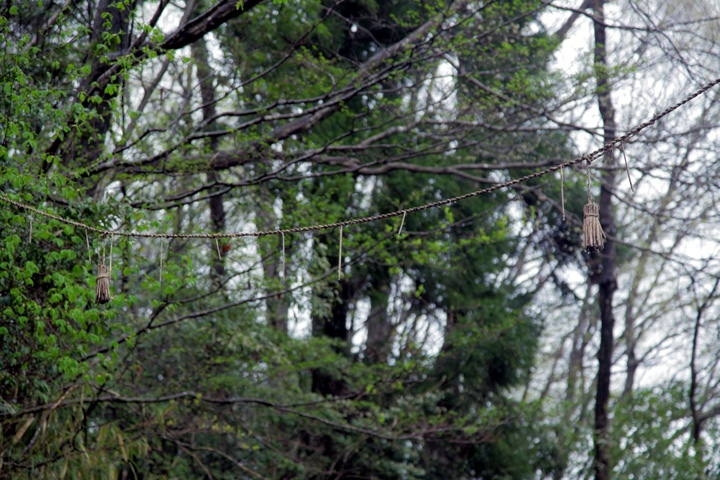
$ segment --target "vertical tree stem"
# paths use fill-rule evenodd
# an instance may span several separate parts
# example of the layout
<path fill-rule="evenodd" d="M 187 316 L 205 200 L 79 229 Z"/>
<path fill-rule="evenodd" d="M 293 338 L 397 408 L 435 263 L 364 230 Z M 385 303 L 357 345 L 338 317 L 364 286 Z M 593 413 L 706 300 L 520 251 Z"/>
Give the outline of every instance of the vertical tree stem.
<path fill-rule="evenodd" d="M 598 370 L 595 412 L 594 439 L 595 446 L 594 471 L 596 480 L 609 480 L 612 466 L 610 457 L 608 408 L 610 393 L 614 322 L 613 297 L 617 288 L 616 267 L 616 251 L 613 239 L 616 231 L 612 203 L 612 192 L 615 182 L 615 169 L 606 168 L 602 171 L 599 210 L 600 223 L 608 238 L 604 248 L 592 262 L 591 278 L 598 286 L 598 302 L 600 310 L 601 330 L 600 346 L 598 353 Z M 604 20 L 604 0 L 593 0 L 595 45 L 594 50 L 594 66 L 597 88 L 596 92 L 602 121 L 605 142 L 612 140 L 616 134 L 614 115 L 606 54 L 606 36 Z M 607 151 L 604 155 L 604 167 L 613 167 L 615 163 L 614 151 Z"/>

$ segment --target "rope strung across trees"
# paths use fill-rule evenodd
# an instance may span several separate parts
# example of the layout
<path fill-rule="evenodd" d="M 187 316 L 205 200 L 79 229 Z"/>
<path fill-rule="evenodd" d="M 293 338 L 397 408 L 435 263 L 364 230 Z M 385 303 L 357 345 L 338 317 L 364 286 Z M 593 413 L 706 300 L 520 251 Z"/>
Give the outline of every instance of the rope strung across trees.
<path fill-rule="evenodd" d="M 569 161 L 510 181 L 498 184 L 462 195 L 414 207 L 372 216 L 364 217 L 332 223 L 284 229 L 234 233 L 192 233 L 188 234 L 150 233 L 102 229 L 46 212 L 12 199 L 0 193 L 0 200 L 45 217 L 92 232 L 105 236 L 139 237 L 150 238 L 196 238 L 209 239 L 251 237 L 259 237 L 271 235 L 279 235 L 324 230 L 372 222 L 409 214 L 454 203 L 465 199 L 482 195 L 528 181 L 585 161 L 589 165 L 605 152 L 624 145 L 627 140 L 672 112 L 720 83 L 720 76 L 672 106 L 657 114 L 647 121 L 639 125 L 622 136 L 618 137 L 592 152 Z"/>

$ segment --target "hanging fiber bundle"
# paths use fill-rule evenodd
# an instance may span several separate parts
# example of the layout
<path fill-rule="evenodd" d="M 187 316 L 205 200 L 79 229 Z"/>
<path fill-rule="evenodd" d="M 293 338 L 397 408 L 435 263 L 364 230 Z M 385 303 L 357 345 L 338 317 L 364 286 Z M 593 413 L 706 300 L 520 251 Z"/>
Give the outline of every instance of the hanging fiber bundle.
<path fill-rule="evenodd" d="M 96 288 L 96 303 L 101 304 L 105 304 L 109 302 L 111 298 L 110 295 L 109 270 L 104 264 L 100 264 L 98 268 L 98 274 Z"/>
<path fill-rule="evenodd" d="M 604 248 L 604 241 L 606 237 L 599 220 L 599 206 L 594 202 L 591 201 L 583 207 L 584 214 L 583 227 L 583 247 L 587 252 L 599 251 Z"/>

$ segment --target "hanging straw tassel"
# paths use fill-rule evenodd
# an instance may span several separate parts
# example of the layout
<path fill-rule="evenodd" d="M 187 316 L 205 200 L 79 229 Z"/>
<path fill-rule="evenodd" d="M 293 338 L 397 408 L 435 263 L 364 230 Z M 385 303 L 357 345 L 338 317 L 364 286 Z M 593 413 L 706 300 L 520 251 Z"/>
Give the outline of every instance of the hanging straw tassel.
<path fill-rule="evenodd" d="M 587 182 L 588 194 L 588 202 L 583 209 L 584 213 L 583 228 L 583 247 L 588 253 L 602 250 L 604 246 L 605 235 L 599 220 L 599 206 L 592 200 L 591 189 L 590 167 L 592 160 L 590 156 L 585 155 L 586 163 Z"/>
<path fill-rule="evenodd" d="M 109 302 L 111 298 L 110 295 L 109 270 L 104 264 L 100 264 L 98 268 L 98 274 L 96 288 L 96 303 L 101 304 L 105 304 Z"/>
<path fill-rule="evenodd" d="M 599 206 L 594 202 L 591 201 L 583 207 L 584 214 L 583 227 L 583 247 L 587 252 L 599 251 L 604 248 L 604 241 L 606 237 L 599 220 Z"/>
<path fill-rule="evenodd" d="M 111 238 L 110 261 L 110 267 L 108 268 L 105 264 L 105 240 L 103 237 L 103 249 L 101 263 L 98 267 L 98 275 L 96 285 L 96 303 L 101 304 L 106 304 L 111 300 L 110 291 L 110 282 L 109 280 L 112 269 L 112 252 L 114 237 Z"/>

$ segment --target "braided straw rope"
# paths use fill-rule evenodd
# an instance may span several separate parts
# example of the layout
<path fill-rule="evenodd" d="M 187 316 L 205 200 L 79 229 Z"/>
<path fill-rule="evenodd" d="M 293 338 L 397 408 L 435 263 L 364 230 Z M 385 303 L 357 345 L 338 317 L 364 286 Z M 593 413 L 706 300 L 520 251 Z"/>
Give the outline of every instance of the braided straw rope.
<path fill-rule="evenodd" d="M 462 195 L 418 206 L 377 215 L 331 223 L 286 229 L 251 232 L 200 234 L 196 233 L 186 234 L 149 233 L 126 231 L 115 231 L 94 227 L 40 210 L 36 208 L 11 199 L 0 193 L 0 200 L 45 217 L 92 232 L 105 236 L 111 236 L 155 238 L 197 238 L 208 239 L 250 237 L 259 237 L 271 235 L 280 235 L 323 230 L 372 222 L 409 214 L 458 202 L 468 198 L 474 197 L 489 193 L 534 179 L 538 178 L 585 161 L 591 163 L 605 152 L 625 143 L 629 139 L 664 117 L 720 83 L 720 76 L 686 97 L 679 102 L 667 108 L 623 135 L 607 143 L 600 148 L 590 153 L 567 162 L 503 183 L 498 184 Z"/>

